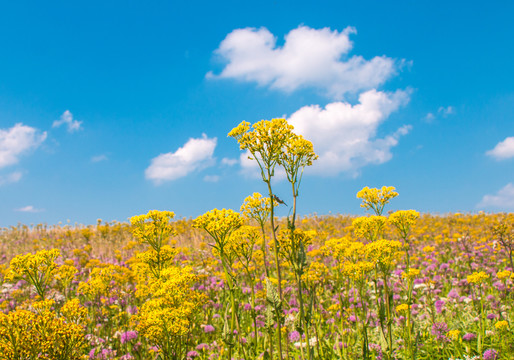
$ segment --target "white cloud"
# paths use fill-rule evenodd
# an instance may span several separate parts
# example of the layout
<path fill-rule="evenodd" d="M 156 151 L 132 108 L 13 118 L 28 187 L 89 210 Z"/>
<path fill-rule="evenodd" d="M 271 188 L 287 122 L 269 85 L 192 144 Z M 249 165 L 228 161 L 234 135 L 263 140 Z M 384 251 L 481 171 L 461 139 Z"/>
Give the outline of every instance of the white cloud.
<path fill-rule="evenodd" d="M 78 121 L 73 119 L 73 114 L 68 110 L 67 110 L 61 115 L 60 120 L 55 120 L 53 123 L 52 127 L 59 127 L 64 124 L 67 125 L 67 131 L 71 133 L 72 132 L 80 130 L 81 128 L 82 121 Z"/>
<path fill-rule="evenodd" d="M 31 205 L 30 205 L 17 209 L 14 210 L 20 212 L 35 213 L 45 211 L 42 209 L 38 209 Z"/>
<path fill-rule="evenodd" d="M 91 162 L 95 163 L 108 160 L 108 157 L 106 155 L 102 154 L 103 155 L 99 155 L 91 157 Z"/>
<path fill-rule="evenodd" d="M 0 175 L 0 186 L 5 185 L 10 183 L 14 183 L 19 181 L 22 177 L 22 173 L 20 172 L 12 172 L 12 173 L 5 175 Z"/>
<path fill-rule="evenodd" d="M 450 115 L 454 115 L 456 112 L 455 108 L 453 106 L 449 106 L 445 107 L 442 106 L 438 108 L 437 112 L 429 112 L 422 120 L 425 122 L 430 124 L 436 121 L 436 119 L 441 117 L 446 118 L 450 116 Z"/>
<path fill-rule="evenodd" d="M 229 158 L 224 158 L 221 160 L 221 164 L 224 165 L 228 166 L 232 166 L 238 163 L 238 161 L 237 159 Z"/>
<path fill-rule="evenodd" d="M 48 137 L 46 132 L 40 132 L 36 129 L 19 123 L 8 129 L 0 129 L 0 168 L 10 165 L 15 164 L 19 161 L 19 156 L 31 149 L 36 148 Z"/>
<path fill-rule="evenodd" d="M 359 95 L 359 103 L 354 105 L 344 102 L 336 102 L 328 104 L 324 109 L 317 105 L 303 107 L 294 113 L 288 120 L 294 127 L 294 131 L 312 142 L 315 151 L 319 156 L 311 170 L 324 175 L 335 175 L 342 172 L 351 172 L 355 175 L 359 168 L 369 164 L 380 164 L 392 159 L 391 148 L 397 145 L 400 137 L 408 133 L 411 128 L 410 126 L 402 126 L 395 132 L 382 138 L 376 137 L 378 127 L 394 112 L 409 101 L 409 94 L 404 91 L 398 91 L 391 93 L 370 90 Z"/>
<path fill-rule="evenodd" d="M 506 186 L 501 189 L 494 195 L 485 195 L 482 200 L 476 207 L 483 208 L 492 208 L 508 210 L 514 210 L 514 184 L 509 182 Z"/>
<path fill-rule="evenodd" d="M 174 180 L 183 177 L 196 170 L 202 169 L 213 164 L 214 160 L 213 155 L 217 142 L 217 138 L 208 138 L 206 134 L 202 134 L 202 138 L 192 138 L 188 140 L 184 146 L 173 152 L 162 154 L 152 159 L 150 165 L 145 171 L 145 177 L 157 184 L 167 181 Z"/>
<path fill-rule="evenodd" d="M 377 87 L 394 75 L 401 64 L 390 58 L 383 56 L 377 56 L 367 61 L 361 56 L 347 56 L 354 46 L 348 37 L 357 31 L 353 28 L 349 27 L 340 32 L 328 28 L 313 29 L 303 25 L 287 33 L 283 47 L 276 46 L 276 38 L 265 28 L 256 29 L 252 28 L 237 29 L 228 34 L 215 52 L 227 63 L 219 75 L 209 72 L 206 77 L 217 78 L 231 78 L 243 81 L 251 82 L 288 92 L 305 87 L 313 87 L 321 90 L 329 96 L 339 100 L 347 93 L 353 93 Z"/>
<path fill-rule="evenodd" d="M 216 175 L 207 175 L 202 179 L 206 182 L 218 182 L 220 180 L 220 176 Z"/>
<path fill-rule="evenodd" d="M 486 152 L 486 154 L 493 157 L 497 160 L 502 160 L 514 157 L 514 137 L 507 137 L 506 139 L 498 143 L 493 149 Z"/>
<path fill-rule="evenodd" d="M 442 106 L 438 108 L 438 113 L 443 115 L 443 117 L 448 117 L 446 116 L 451 115 L 455 114 L 455 110 L 453 106 L 442 107 Z"/>
<path fill-rule="evenodd" d="M 424 122 L 431 123 L 434 121 L 435 117 L 435 115 L 433 113 L 429 112 L 425 117 L 424 119 L 426 121 Z"/>

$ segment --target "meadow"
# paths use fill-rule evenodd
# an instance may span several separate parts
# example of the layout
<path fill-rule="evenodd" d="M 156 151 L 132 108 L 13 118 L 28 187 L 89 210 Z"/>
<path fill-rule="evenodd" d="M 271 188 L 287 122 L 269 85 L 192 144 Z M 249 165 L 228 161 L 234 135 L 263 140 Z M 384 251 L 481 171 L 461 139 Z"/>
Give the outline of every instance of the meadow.
<path fill-rule="evenodd" d="M 228 134 L 258 162 L 268 194 L 255 193 L 243 200 L 240 210 L 214 209 L 194 219 L 175 219 L 173 211 L 153 211 L 133 217 L 126 223 L 98 221 L 97 225 L 75 226 L 20 225 L 2 229 L 0 236 L 0 359 L 160 359 L 164 360 L 251 359 L 485 359 L 514 359 L 514 336 L 512 329 L 514 296 L 513 287 L 514 214 L 449 214 L 437 216 L 410 210 L 389 211 L 397 194 L 395 187 L 363 188 L 357 195 L 368 214 L 364 216 L 296 216 L 303 170 L 317 159 L 310 142 L 295 134 L 282 118 L 253 124 L 242 123 Z M 282 167 L 291 186 L 291 196 L 285 199 L 290 213 L 285 219 L 274 216 L 275 207 L 286 206 L 273 192 L 271 180 L 276 166 Z"/>

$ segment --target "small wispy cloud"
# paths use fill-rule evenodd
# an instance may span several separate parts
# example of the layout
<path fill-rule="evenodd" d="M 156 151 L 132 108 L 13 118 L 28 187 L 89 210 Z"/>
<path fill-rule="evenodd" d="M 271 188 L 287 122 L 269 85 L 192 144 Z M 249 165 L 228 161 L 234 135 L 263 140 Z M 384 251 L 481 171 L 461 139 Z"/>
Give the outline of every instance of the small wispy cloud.
<path fill-rule="evenodd" d="M 12 172 L 12 173 L 5 175 L 0 175 L 0 186 L 5 185 L 11 183 L 15 183 L 19 181 L 22 177 L 22 173 L 20 172 Z"/>
<path fill-rule="evenodd" d="M 109 160 L 108 159 L 108 157 L 106 155 L 102 154 L 103 155 L 99 155 L 91 157 L 91 162 L 96 163 Z"/>
<path fill-rule="evenodd" d="M 14 210 L 18 212 L 32 213 L 36 213 L 44 211 L 44 209 L 38 209 L 33 206 L 33 205 L 30 205 L 20 208 Z"/>
<path fill-rule="evenodd" d="M 491 208 L 501 210 L 507 210 L 509 211 L 514 210 L 514 183 L 509 183 L 499 190 L 496 194 L 490 195 L 485 195 L 477 206 L 479 208 Z"/>
<path fill-rule="evenodd" d="M 456 113 L 456 109 L 452 106 L 445 106 L 447 107 L 440 106 L 436 112 L 431 112 L 427 113 L 423 119 L 426 123 L 433 123 L 436 119 L 441 117 L 446 118 L 451 115 L 457 114 Z"/>
<path fill-rule="evenodd" d="M 66 125 L 67 127 L 67 131 L 71 133 L 80 130 L 81 128 L 82 121 L 74 120 L 73 118 L 73 114 L 68 110 L 67 110 L 61 115 L 60 120 L 55 120 L 53 123 L 52 127 L 57 128 L 55 127 L 59 127 L 62 125 Z"/>
<path fill-rule="evenodd" d="M 500 142 L 492 149 L 486 152 L 486 155 L 490 156 L 496 159 L 497 160 L 503 160 L 511 158 L 514 158 L 514 137 L 507 137 L 506 139 Z"/>
<path fill-rule="evenodd" d="M 448 106 L 446 107 L 439 107 L 438 112 L 438 114 L 440 114 L 444 117 L 455 114 L 455 110 L 453 106 Z"/>
<path fill-rule="evenodd" d="M 212 182 L 214 183 L 219 181 L 220 180 L 220 176 L 216 175 L 207 175 L 202 179 L 206 182 Z"/>
<path fill-rule="evenodd" d="M 233 158 L 224 158 L 221 160 L 221 164 L 224 165 L 229 166 L 233 166 L 237 164 L 238 162 L 238 160 Z"/>

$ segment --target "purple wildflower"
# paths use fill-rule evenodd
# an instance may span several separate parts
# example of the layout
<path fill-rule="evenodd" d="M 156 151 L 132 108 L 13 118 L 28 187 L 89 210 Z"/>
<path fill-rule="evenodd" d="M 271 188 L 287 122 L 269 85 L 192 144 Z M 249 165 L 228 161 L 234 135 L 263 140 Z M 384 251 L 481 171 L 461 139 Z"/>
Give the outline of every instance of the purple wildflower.
<path fill-rule="evenodd" d="M 121 339 L 121 344 L 124 344 L 131 341 L 132 340 L 137 338 L 138 337 L 138 333 L 135 331 L 128 331 L 121 334 L 121 336 L 120 341 Z"/>
<path fill-rule="evenodd" d="M 472 333 L 465 333 L 467 334 L 463 335 L 462 339 L 465 341 L 471 341 L 477 338 L 476 334 Z"/>
<path fill-rule="evenodd" d="M 490 350 L 486 350 L 483 354 L 483 360 L 497 360 L 498 358 L 498 353 L 497 351 L 493 349 L 488 349 Z"/>
<path fill-rule="evenodd" d="M 433 324 L 431 333 L 436 337 L 437 341 L 448 342 L 449 340 L 446 336 L 447 331 L 448 333 L 448 325 L 444 322 L 438 322 L 440 323 L 435 323 Z"/>
<path fill-rule="evenodd" d="M 301 337 L 299 332 L 297 331 L 292 331 L 289 335 L 289 341 L 292 342 L 297 342 L 299 341 Z"/>
<path fill-rule="evenodd" d="M 204 332 L 206 333 L 210 333 L 215 331 L 215 328 L 211 325 L 206 325 L 204 328 Z"/>

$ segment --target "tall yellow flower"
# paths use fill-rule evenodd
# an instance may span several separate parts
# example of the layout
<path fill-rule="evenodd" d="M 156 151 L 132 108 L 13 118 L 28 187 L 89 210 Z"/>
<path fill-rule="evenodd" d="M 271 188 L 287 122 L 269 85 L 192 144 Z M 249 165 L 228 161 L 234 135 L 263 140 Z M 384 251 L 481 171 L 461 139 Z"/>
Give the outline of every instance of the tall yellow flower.
<path fill-rule="evenodd" d="M 220 253 L 224 253 L 225 245 L 231 233 L 243 225 L 244 221 L 240 214 L 230 209 L 221 209 L 223 210 L 214 209 L 209 211 L 195 219 L 193 223 L 193 227 L 203 229 L 215 240 L 217 249 Z"/>
<path fill-rule="evenodd" d="M 275 118 L 271 120 L 263 120 L 256 123 L 252 126 L 253 130 L 250 130 L 250 124 L 244 121 L 231 131 L 227 135 L 234 138 L 238 141 L 241 150 L 248 150 L 251 155 L 250 158 L 257 161 L 262 172 L 263 180 L 269 181 L 269 175 L 273 176 L 274 167 L 278 163 L 285 145 L 293 135 L 293 126 L 287 123 L 286 119 L 280 118 Z"/>
<path fill-rule="evenodd" d="M 377 215 L 381 215 L 383 211 L 384 207 L 389 201 L 391 199 L 399 195 L 395 190 L 395 187 L 388 187 L 384 186 L 380 189 L 374 188 L 370 188 L 366 186 L 361 190 L 357 194 L 357 198 L 362 199 L 361 207 L 368 209 L 366 210 L 372 209 Z"/>

